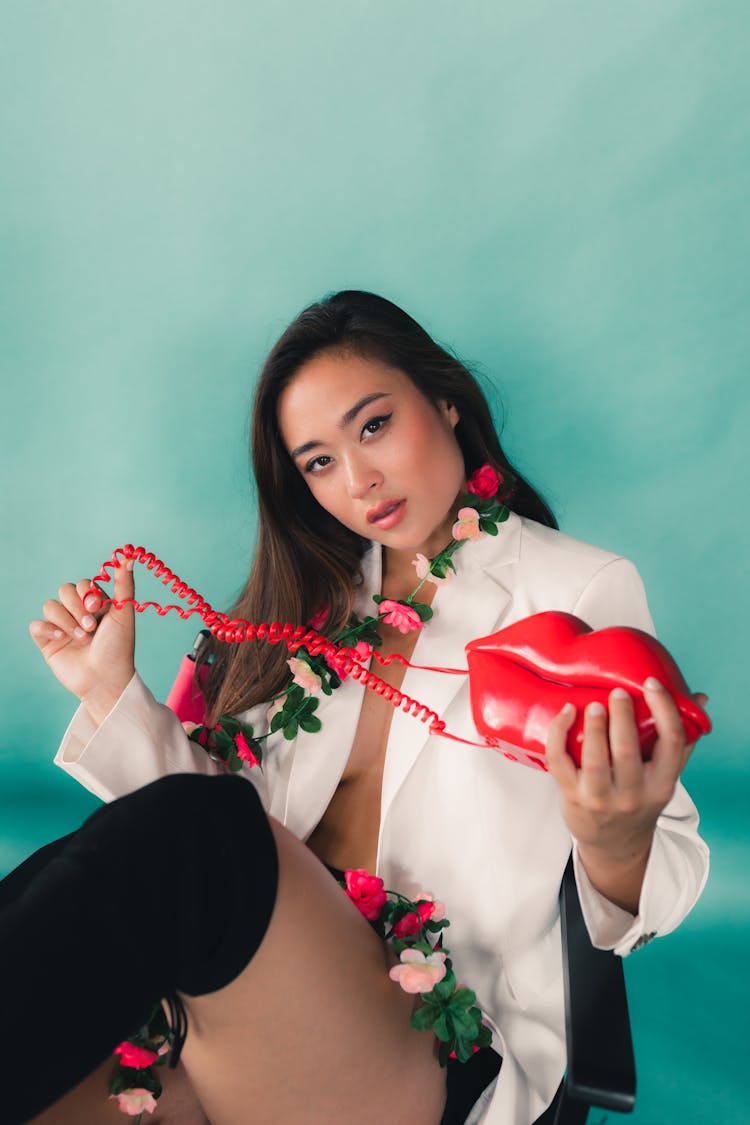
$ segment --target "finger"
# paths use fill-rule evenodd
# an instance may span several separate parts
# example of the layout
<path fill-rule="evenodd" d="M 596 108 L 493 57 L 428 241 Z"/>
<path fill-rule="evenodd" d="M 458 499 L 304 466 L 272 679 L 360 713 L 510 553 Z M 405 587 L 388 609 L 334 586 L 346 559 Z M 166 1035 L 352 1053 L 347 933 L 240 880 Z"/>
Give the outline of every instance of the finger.
<path fill-rule="evenodd" d="M 686 735 L 678 709 L 672 697 L 658 680 L 651 677 L 644 683 L 644 696 L 655 722 L 657 737 L 650 764 L 654 784 L 660 789 L 665 802 L 670 799 L 685 760 Z"/>
<path fill-rule="evenodd" d="M 47 621 L 61 630 L 69 637 L 78 641 L 83 640 L 87 635 L 86 630 L 82 628 L 77 619 L 60 602 L 50 599 L 42 606 L 44 616 Z"/>
<path fill-rule="evenodd" d="M 612 760 L 612 768 L 615 788 L 622 794 L 633 794 L 643 789 L 644 773 L 638 730 L 635 720 L 633 701 L 627 691 L 622 688 L 616 688 L 609 695 L 609 743 Z"/>
<path fill-rule="evenodd" d="M 32 638 L 42 652 L 50 644 L 58 642 L 63 639 L 67 640 L 66 634 L 62 629 L 48 621 L 36 619 L 29 623 L 29 631 Z"/>
<path fill-rule="evenodd" d="M 79 590 L 80 582 L 77 587 L 71 583 L 67 583 L 60 587 L 58 594 L 60 600 L 71 617 L 75 619 L 77 626 L 89 634 L 95 631 L 97 622 L 93 616 L 85 610 Z"/>
<path fill-rule="evenodd" d="M 606 708 L 600 703 L 594 702 L 588 705 L 584 714 L 584 726 L 579 789 L 582 798 L 587 797 L 599 800 L 608 795 L 612 788 L 612 772 L 608 736 L 608 720 Z"/>
<path fill-rule="evenodd" d="M 84 610 L 96 617 L 100 617 L 106 612 L 108 607 L 102 608 L 102 603 L 107 599 L 107 594 L 97 585 L 89 579 L 83 579 L 76 584 L 76 591 L 81 599 Z"/>
<path fill-rule="evenodd" d="M 546 744 L 546 761 L 549 771 L 557 782 L 561 789 L 568 790 L 574 789 L 577 784 L 578 771 L 573 759 L 567 750 L 567 736 L 576 718 L 577 711 L 573 703 L 567 703 L 552 721 L 548 729 Z"/>
<path fill-rule="evenodd" d="M 113 599 L 118 602 L 134 598 L 135 590 L 133 571 L 134 560 L 120 559 L 120 565 L 113 570 Z M 114 617 L 119 625 L 132 632 L 134 625 L 134 610 L 132 605 L 126 605 L 119 608 L 115 607 Z"/>

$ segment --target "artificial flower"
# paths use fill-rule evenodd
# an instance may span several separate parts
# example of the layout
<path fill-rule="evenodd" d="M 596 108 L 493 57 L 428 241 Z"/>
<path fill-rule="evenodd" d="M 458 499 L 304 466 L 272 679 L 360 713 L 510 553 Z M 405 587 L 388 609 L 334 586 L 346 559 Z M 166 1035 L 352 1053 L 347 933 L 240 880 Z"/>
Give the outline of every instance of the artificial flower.
<path fill-rule="evenodd" d="M 137 1116 L 145 1112 L 152 1114 L 157 1107 L 157 1103 L 152 1093 L 144 1088 L 129 1088 L 116 1095 L 110 1095 L 110 1100 L 117 1100 L 120 1111 L 131 1116 Z"/>
<path fill-rule="evenodd" d="M 233 741 L 237 749 L 237 754 L 240 759 L 250 765 L 251 767 L 259 765 L 259 760 L 246 740 L 242 732 L 235 734 Z"/>
<path fill-rule="evenodd" d="M 431 561 L 421 553 L 417 553 L 416 557 L 412 562 L 418 577 L 422 581 L 426 580 L 438 585 L 444 584 L 450 580 L 453 573 L 451 570 L 447 570 L 444 577 L 440 577 L 430 572 Z"/>
<path fill-rule="evenodd" d="M 465 507 L 458 510 L 458 520 L 454 524 L 452 530 L 453 538 L 460 541 L 465 540 L 472 539 L 481 535 L 482 533 L 479 526 L 479 514 L 476 509 L 469 507 Z"/>
<path fill-rule="evenodd" d="M 401 938 L 415 934 L 429 920 L 434 917 L 435 903 L 431 901 L 421 901 L 416 903 L 416 911 L 411 911 L 405 915 L 395 924 L 393 932 L 396 937 Z"/>
<path fill-rule="evenodd" d="M 158 1053 L 126 1040 L 120 1043 L 115 1049 L 113 1053 L 120 1056 L 121 1065 L 138 1069 L 142 1069 L 152 1064 L 158 1057 Z"/>
<path fill-rule="evenodd" d="M 291 657 L 287 662 L 292 674 L 294 682 L 307 691 L 316 691 L 320 689 L 321 685 L 321 678 L 317 675 L 306 661 L 299 658 Z"/>
<path fill-rule="evenodd" d="M 497 473 L 493 467 L 486 463 L 476 470 L 468 481 L 467 490 L 480 498 L 486 499 L 496 495 L 503 480 L 502 475 Z"/>
<path fill-rule="evenodd" d="M 414 901 L 418 904 L 424 902 L 432 904 L 433 909 L 430 918 L 436 922 L 445 919 L 445 905 L 428 893 L 420 890 L 414 897 Z"/>
<path fill-rule="evenodd" d="M 401 963 L 391 968 L 389 974 L 391 979 L 398 982 L 403 990 L 413 994 L 431 991 L 435 985 L 443 979 L 447 971 L 445 963 L 446 954 L 441 951 L 434 951 L 430 954 L 426 955 L 418 950 L 410 948 L 402 951 L 400 957 Z"/>
<path fill-rule="evenodd" d="M 381 909 L 385 904 L 387 900 L 382 879 L 376 876 L 370 875 L 365 869 L 347 869 L 345 873 L 346 887 L 346 894 L 368 921 L 374 921 L 378 919 Z"/>
<path fill-rule="evenodd" d="M 379 604 L 378 611 L 383 617 L 385 623 L 396 628 L 403 634 L 422 627 L 422 621 L 417 612 L 409 606 L 391 599 L 384 599 Z"/>
<path fill-rule="evenodd" d="M 185 732 L 188 736 L 195 730 L 197 729 L 199 724 L 194 722 L 186 721 L 182 723 L 182 725 Z"/>

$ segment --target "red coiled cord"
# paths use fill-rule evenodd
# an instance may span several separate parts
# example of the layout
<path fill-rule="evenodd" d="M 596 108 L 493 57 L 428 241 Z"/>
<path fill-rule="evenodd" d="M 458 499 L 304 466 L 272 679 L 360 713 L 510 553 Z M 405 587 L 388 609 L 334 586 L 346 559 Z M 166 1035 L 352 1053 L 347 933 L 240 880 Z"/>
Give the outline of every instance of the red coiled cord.
<path fill-rule="evenodd" d="M 111 576 L 107 571 L 121 567 L 119 556 L 143 564 L 167 587 L 171 582 L 171 592 L 188 603 L 191 608 L 185 609 L 175 604 L 164 606 L 152 601 L 139 602 L 132 598 L 122 599 L 107 598 L 104 602 L 118 609 L 130 604 L 138 614 L 151 607 L 161 616 L 171 611 L 177 612 L 183 620 L 197 613 L 211 633 L 219 640 L 233 644 L 259 639 L 272 644 L 285 643 L 291 653 L 304 646 L 312 656 L 321 655 L 337 669 L 364 683 L 365 687 L 424 723 L 430 722 L 429 732 L 456 739 L 445 731 L 445 724 L 432 709 L 403 693 L 367 669 L 353 654 L 353 649 L 340 646 L 309 627 L 277 622 L 254 624 L 239 618 L 229 620 L 226 614 L 216 610 L 194 589 L 190 587 L 153 554 L 144 548 L 127 544 L 112 553 L 111 559 L 103 563 L 101 571 L 92 579 L 91 592 L 101 595 L 95 583 L 109 581 Z M 382 667 L 387 667 L 395 660 L 408 667 L 454 674 L 467 674 L 466 670 L 413 665 L 398 653 L 383 658 L 374 650 L 372 654 Z"/>

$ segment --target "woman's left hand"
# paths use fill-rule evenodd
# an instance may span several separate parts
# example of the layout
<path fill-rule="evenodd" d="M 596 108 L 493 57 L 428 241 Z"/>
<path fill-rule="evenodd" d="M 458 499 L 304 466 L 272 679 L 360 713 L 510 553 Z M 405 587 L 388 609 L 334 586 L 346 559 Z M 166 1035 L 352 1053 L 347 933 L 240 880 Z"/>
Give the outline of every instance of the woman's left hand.
<path fill-rule="evenodd" d="M 642 760 L 632 700 L 622 689 L 615 689 L 609 696 L 609 718 L 602 704 L 590 704 L 585 713 L 581 765 L 578 769 L 566 749 L 566 737 L 576 715 L 574 707 L 564 708 L 549 726 L 546 753 L 547 763 L 560 788 L 563 817 L 577 843 L 579 856 L 594 887 L 614 903 L 635 914 L 657 819 L 672 796 L 678 779 L 689 758 L 695 743 L 688 743 L 676 705 L 668 692 L 654 681 L 647 681 L 644 694 L 656 724 L 657 736 L 650 761 Z M 702 708 L 709 698 L 698 692 L 693 697 Z"/>

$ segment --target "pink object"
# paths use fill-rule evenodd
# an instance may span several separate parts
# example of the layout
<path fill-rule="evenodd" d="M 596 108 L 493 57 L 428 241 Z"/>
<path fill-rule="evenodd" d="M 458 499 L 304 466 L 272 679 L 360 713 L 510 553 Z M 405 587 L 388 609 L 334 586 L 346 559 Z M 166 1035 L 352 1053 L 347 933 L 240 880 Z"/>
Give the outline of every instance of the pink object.
<path fill-rule="evenodd" d="M 206 715 L 206 702 L 200 687 L 195 678 L 196 664 L 190 656 L 186 655 L 182 660 L 177 676 L 167 697 L 166 704 L 177 716 L 181 722 L 191 722 L 201 726 L 205 721 Z M 208 665 L 201 665 L 199 672 L 200 685 L 204 683 L 208 672 Z"/>

